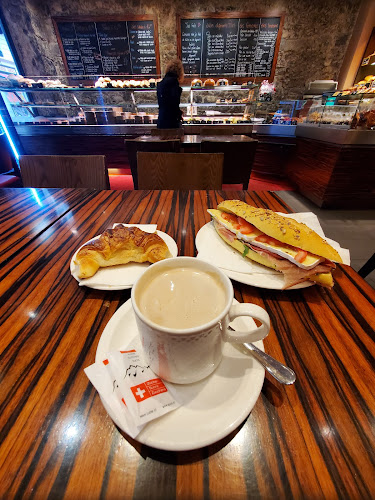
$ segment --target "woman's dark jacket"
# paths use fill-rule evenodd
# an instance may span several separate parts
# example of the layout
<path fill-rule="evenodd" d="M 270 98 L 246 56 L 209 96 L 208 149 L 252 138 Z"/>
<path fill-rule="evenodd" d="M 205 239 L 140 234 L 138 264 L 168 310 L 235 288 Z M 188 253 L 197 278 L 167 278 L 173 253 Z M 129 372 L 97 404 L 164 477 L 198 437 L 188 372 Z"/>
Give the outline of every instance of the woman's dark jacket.
<path fill-rule="evenodd" d="M 182 113 L 179 107 L 180 103 L 180 98 L 182 90 L 179 84 L 177 76 L 175 73 L 170 72 L 165 75 L 162 81 L 157 84 L 157 93 L 159 109 L 158 122 L 157 127 L 161 129 L 177 128 L 181 126 Z"/>

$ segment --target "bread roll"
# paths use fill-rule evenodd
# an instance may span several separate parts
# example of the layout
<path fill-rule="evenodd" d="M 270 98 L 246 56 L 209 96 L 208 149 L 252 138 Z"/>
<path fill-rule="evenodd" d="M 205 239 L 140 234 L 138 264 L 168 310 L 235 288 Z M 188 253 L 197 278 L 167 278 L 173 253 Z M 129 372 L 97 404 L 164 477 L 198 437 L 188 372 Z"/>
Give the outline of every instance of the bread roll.
<path fill-rule="evenodd" d="M 215 83 L 214 79 L 206 79 L 204 82 L 203 86 L 206 87 L 216 86 L 215 85 Z"/>
<path fill-rule="evenodd" d="M 77 253 L 74 263 L 79 267 L 78 278 L 81 279 L 92 277 L 101 267 L 106 267 L 133 262 L 141 263 L 146 262 L 154 263 L 169 257 L 171 257 L 168 247 L 164 240 L 155 233 L 147 233 L 136 227 L 129 227 L 119 224 L 112 229 L 108 229 L 96 240 L 86 243 Z"/>
<path fill-rule="evenodd" d="M 264 233 L 281 242 L 301 249 L 335 262 L 342 263 L 342 259 L 336 250 L 314 231 L 304 224 L 282 216 L 270 210 L 253 207 L 239 200 L 227 200 L 220 203 L 217 208 L 222 211 L 234 214 L 241 217 Z"/>

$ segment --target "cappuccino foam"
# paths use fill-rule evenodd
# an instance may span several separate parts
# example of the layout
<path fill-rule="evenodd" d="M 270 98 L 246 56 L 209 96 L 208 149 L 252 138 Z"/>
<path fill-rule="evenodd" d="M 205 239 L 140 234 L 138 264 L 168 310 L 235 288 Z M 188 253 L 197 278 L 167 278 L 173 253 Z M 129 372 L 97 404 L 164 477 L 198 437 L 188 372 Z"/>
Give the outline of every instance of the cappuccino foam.
<path fill-rule="evenodd" d="M 151 321 L 161 326 L 176 329 L 186 329 L 196 327 L 208 323 L 222 312 L 226 304 L 226 294 L 225 289 L 219 278 L 212 273 L 203 271 L 198 268 L 183 267 L 181 268 L 164 270 L 152 277 L 142 288 L 138 293 L 137 302 L 140 311 Z"/>

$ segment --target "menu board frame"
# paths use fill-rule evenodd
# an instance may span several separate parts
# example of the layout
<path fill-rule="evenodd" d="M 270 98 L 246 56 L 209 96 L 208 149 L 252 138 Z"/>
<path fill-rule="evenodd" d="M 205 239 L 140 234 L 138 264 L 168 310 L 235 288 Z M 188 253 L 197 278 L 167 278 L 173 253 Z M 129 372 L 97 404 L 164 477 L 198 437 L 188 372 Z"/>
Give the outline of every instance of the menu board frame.
<path fill-rule="evenodd" d="M 235 19 L 258 18 L 266 19 L 269 18 L 280 18 L 279 28 L 278 30 L 270 76 L 268 77 L 235 76 L 233 73 L 229 74 L 225 74 L 215 75 L 214 79 L 225 78 L 233 80 L 239 83 L 244 83 L 250 81 L 255 83 L 259 83 L 266 79 L 271 82 L 274 80 L 275 73 L 278 56 L 285 16 L 285 12 L 277 10 L 272 10 L 267 12 L 249 12 L 245 11 L 217 12 L 193 12 L 178 14 L 177 17 L 177 42 L 178 58 L 182 58 L 181 22 L 183 19 L 210 19 L 214 20 L 221 19 Z M 195 78 L 202 76 L 203 78 L 211 75 L 195 74 L 185 75 L 185 81 L 189 82 Z"/>
<path fill-rule="evenodd" d="M 158 77 L 160 74 L 160 55 L 159 48 L 158 25 L 158 21 L 157 16 L 150 14 L 145 14 L 143 15 L 128 15 L 120 16 L 122 15 L 84 16 L 66 16 L 52 17 L 52 21 L 60 50 L 66 74 L 77 80 L 77 76 L 70 73 L 68 63 L 58 27 L 58 23 L 69 22 L 73 22 L 77 23 L 84 22 L 114 22 L 137 21 L 152 21 L 154 29 L 154 41 L 156 61 L 156 74 L 149 74 L 141 75 L 146 79 L 150 77 Z M 135 74 L 128 73 L 128 77 L 134 76 Z M 85 82 L 87 83 L 87 78 L 85 78 Z M 94 76 L 100 76 L 99 74 Z"/>

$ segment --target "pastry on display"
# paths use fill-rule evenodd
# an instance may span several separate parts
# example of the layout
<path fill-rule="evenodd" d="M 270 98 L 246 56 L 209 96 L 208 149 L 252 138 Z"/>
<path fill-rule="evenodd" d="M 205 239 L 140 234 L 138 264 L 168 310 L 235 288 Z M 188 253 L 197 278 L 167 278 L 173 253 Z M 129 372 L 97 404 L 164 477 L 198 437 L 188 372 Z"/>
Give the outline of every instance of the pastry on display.
<path fill-rule="evenodd" d="M 229 83 L 227 79 L 223 78 L 217 80 L 216 85 L 221 86 L 229 85 Z"/>
<path fill-rule="evenodd" d="M 193 87 L 202 87 L 202 80 L 198 79 L 193 79 L 191 85 Z"/>
<path fill-rule="evenodd" d="M 214 79 L 210 78 L 205 80 L 203 86 L 206 87 L 211 87 L 215 86 L 215 82 Z"/>
<path fill-rule="evenodd" d="M 85 244 L 78 252 L 75 259 L 75 264 L 79 267 L 78 276 L 81 279 L 92 277 L 100 268 L 107 267 L 135 262 L 140 263 L 147 262 L 154 263 L 167 258 L 171 256 L 167 245 L 163 239 L 155 233 L 151 233 L 145 232 L 136 227 L 127 227 L 121 224 L 117 224 L 113 229 L 107 229 L 100 237 Z"/>
<path fill-rule="evenodd" d="M 26 78 L 21 75 L 9 75 L 7 78 L 2 80 L 2 86 L 16 87 L 27 88 L 64 88 L 69 87 L 57 79 L 55 80 L 50 79 L 44 80 L 40 79 L 36 81 L 36 80 L 30 78 Z"/>
<path fill-rule="evenodd" d="M 132 88 L 148 88 L 156 86 L 155 79 L 145 80 L 147 79 L 141 80 L 133 80 L 135 79 L 127 80 L 115 80 L 108 77 L 100 77 L 95 83 L 95 88 L 123 88 L 127 89 Z"/>
<path fill-rule="evenodd" d="M 351 129 L 371 130 L 375 128 L 375 109 L 371 109 L 369 110 L 357 112 L 353 118 L 351 125 Z"/>

